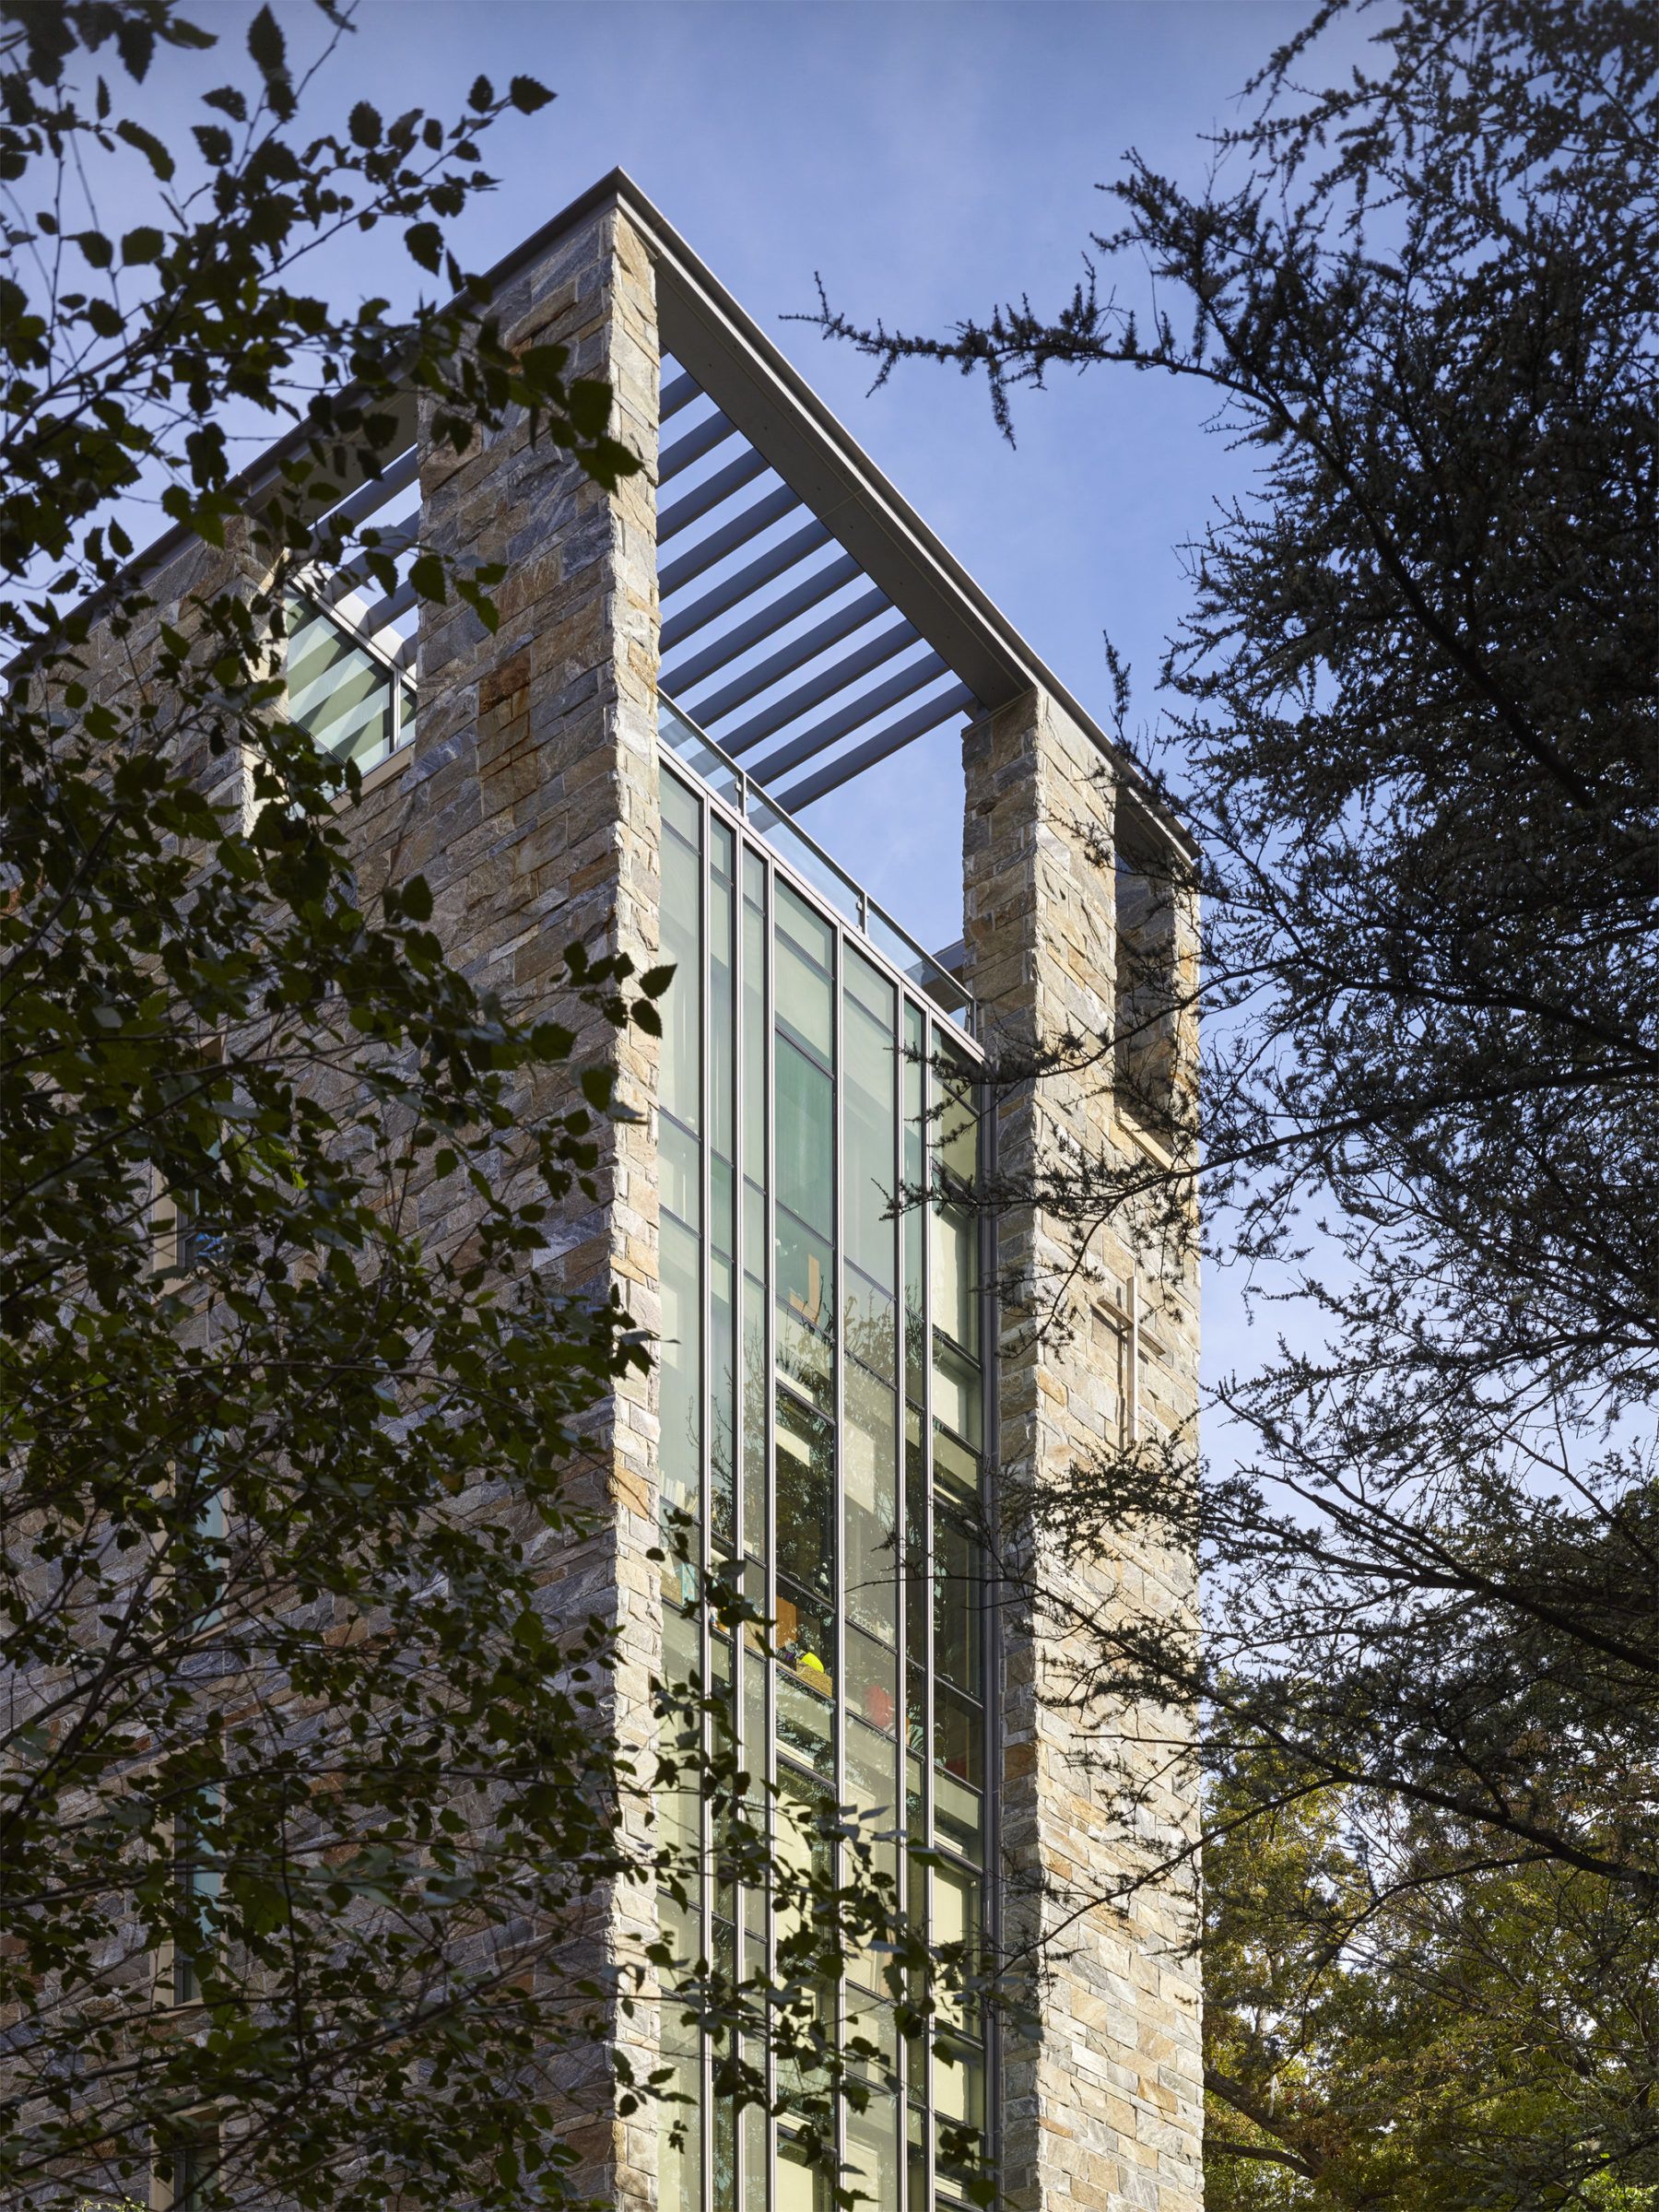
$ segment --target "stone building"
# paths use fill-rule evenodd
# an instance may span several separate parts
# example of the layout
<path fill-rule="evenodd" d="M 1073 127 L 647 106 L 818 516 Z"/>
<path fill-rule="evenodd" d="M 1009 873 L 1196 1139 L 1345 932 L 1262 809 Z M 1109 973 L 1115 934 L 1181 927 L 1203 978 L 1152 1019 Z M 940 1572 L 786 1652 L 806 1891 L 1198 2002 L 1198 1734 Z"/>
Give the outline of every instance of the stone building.
<path fill-rule="evenodd" d="M 1067 1702 L 1064 1656 L 1006 1605 L 982 1538 L 1000 1486 L 1064 1480 L 1080 1451 L 1189 1425 L 1196 1409 L 1197 1282 L 1109 1239 L 1094 1246 L 1064 1335 L 1042 1337 L 993 1293 L 1063 1264 L 1065 1237 L 1030 1206 L 982 1224 L 966 1186 L 1053 1147 L 1152 1144 L 1093 1075 L 975 1094 L 984 1055 L 1112 1028 L 1121 983 L 1113 918 L 1147 854 L 1186 848 L 1110 742 L 631 182 L 616 172 L 555 218 L 494 272 L 497 311 L 512 342 L 570 345 L 573 370 L 614 385 L 615 430 L 646 465 L 609 494 L 520 426 L 459 457 L 418 444 L 381 480 L 381 522 L 417 518 L 426 541 L 507 567 L 494 636 L 464 606 L 347 590 L 310 611 L 290 642 L 291 711 L 364 771 L 352 831 L 369 892 L 390 872 L 423 872 L 453 956 L 524 1010 L 571 939 L 678 965 L 661 1041 L 626 1041 L 602 1205 L 566 1222 L 556 1265 L 568 1288 L 622 1296 L 663 1346 L 658 1371 L 609 1409 L 606 1531 L 582 1565 L 626 1628 L 618 1726 L 648 1732 L 647 1677 L 665 1662 L 730 1682 L 747 1758 L 796 1800 L 897 1807 L 936 1860 L 910 1877 L 935 1936 L 1046 1944 L 1036 2030 L 973 2018 L 846 2129 L 845 2158 L 884 2212 L 931 2212 L 954 2199 L 934 2151 L 943 2124 L 981 2127 L 1013 2206 L 1183 2212 L 1201 2196 L 1199 2006 L 1190 1880 L 1117 1896 L 1129 1836 L 1154 1852 L 1191 1834 L 1194 1783 L 1159 1717 Z M 813 802 L 918 736 L 960 724 L 966 776 L 961 943 L 930 954 L 801 825 Z M 810 2212 L 815 2188 L 781 2123 L 724 2126 L 706 2098 L 682 2152 L 645 2116 L 594 2136 L 588 2179 L 643 2212 Z M 782 1656 L 723 1645 L 646 1560 L 665 1505 L 688 1514 L 705 1565 L 739 1560 Z M 1093 1607 L 1121 1593 L 1186 1618 L 1194 1565 L 1151 1532 L 1143 1546 L 1045 1567 Z M 691 1947 L 765 1945 L 761 1900 L 712 1898 Z M 696 2093 L 707 2056 L 668 2032 L 667 2047 Z M 935 1202 L 895 1214 L 890 1194 L 932 1180 Z M 1143 1782 L 1132 1822 L 1114 1795 L 1126 1773 Z M 618 1921 L 618 1951 L 652 1931 Z"/>

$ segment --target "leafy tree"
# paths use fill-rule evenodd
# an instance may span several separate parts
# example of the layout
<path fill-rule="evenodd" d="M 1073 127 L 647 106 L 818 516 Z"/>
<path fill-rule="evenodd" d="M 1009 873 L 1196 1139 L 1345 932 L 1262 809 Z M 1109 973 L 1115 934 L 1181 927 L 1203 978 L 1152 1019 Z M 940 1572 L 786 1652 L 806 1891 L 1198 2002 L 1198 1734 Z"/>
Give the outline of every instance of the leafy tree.
<path fill-rule="evenodd" d="M 1100 1692 L 1206 1700 L 1208 1760 L 1270 1812 L 1334 1788 L 1382 1830 L 1410 1829 L 1405 1884 L 1582 1886 L 1635 1924 L 1659 1894 L 1659 1480 L 1652 1422 L 1659 1366 L 1659 771 L 1655 677 L 1655 341 L 1659 335 L 1659 32 L 1650 9 L 1613 0 L 1411 0 L 1387 12 L 1365 62 L 1329 90 L 1306 89 L 1324 32 L 1367 6 L 1329 0 L 1254 80 L 1254 117 L 1224 135 L 1211 184 L 1194 195 L 1135 158 L 1112 190 L 1124 220 L 1095 250 L 1150 271 L 1156 297 L 1140 318 L 1091 275 L 1057 316 L 1018 303 L 937 340 L 821 318 L 891 370 L 917 357 L 985 373 L 1005 429 L 1016 392 L 1066 366 L 1194 378 L 1218 397 L 1220 430 L 1259 456 L 1257 483 L 1189 548 L 1192 608 L 1161 665 L 1169 722 L 1149 760 L 1204 841 L 1194 883 L 1164 874 L 1161 900 L 1204 893 L 1207 947 L 1201 986 L 1136 977 L 1124 1034 L 1051 1041 L 1053 1058 L 1108 1080 L 1174 1017 L 1201 1004 L 1207 1026 L 1201 1095 L 1166 1086 L 1161 1132 L 1172 1168 L 1141 1154 L 1039 1165 L 1041 1182 L 992 1194 L 1069 1218 L 1080 1241 L 1105 1218 L 1136 1240 L 1183 1236 L 1202 1109 L 1207 1234 L 1216 1255 L 1270 1266 L 1291 1312 L 1275 1354 L 1218 1389 L 1245 1463 L 1206 1480 L 1195 1501 L 1215 1602 L 1203 1662 L 1135 1618 L 1093 1621 Z M 1659 2180 L 1653 2047 L 1639 2037 L 1617 2065 L 1592 2052 L 1573 2130 L 1541 2129 L 1496 2194 L 1524 2204 Z M 1180 1453 L 1105 1458 L 1049 1508 L 1075 1542 L 1183 1504 Z M 1650 1962 L 1616 1950 L 1630 2018 L 1652 2018 Z M 1531 1953 L 1542 2006 L 1555 1973 L 1547 1947 Z"/>
<path fill-rule="evenodd" d="M 1206 2200 L 1231 2212 L 1265 2212 L 1267 2206 L 1459 2206 L 1546 2190 L 1556 2202 L 1647 2204 L 1651 2190 L 1613 2180 L 1631 2133 L 1642 2136 L 1653 2009 L 1630 1995 L 1653 1988 L 1653 1921 L 1618 1885 L 1556 1866 L 1437 1868 L 1432 1840 L 1410 1821 L 1358 1826 L 1353 1794 L 1333 1790 L 1256 1809 L 1280 1762 L 1259 1751 L 1214 1783 L 1206 1874 Z M 1597 2132 L 1600 2159 L 1583 2163 L 1578 2141 L 1587 2124 Z M 1550 2147 L 1568 2156 L 1548 2171 Z"/>
<path fill-rule="evenodd" d="M 685 1885 L 685 1854 L 617 1817 L 658 1786 L 709 1795 L 733 1862 L 770 1872 L 790 1926 L 778 1986 L 747 1991 L 656 1948 L 693 2020 L 747 2024 L 809 2071 L 803 2106 L 822 2124 L 840 2063 L 817 2026 L 816 1988 L 888 1921 L 867 1844 L 847 1836 L 853 1877 L 838 1890 L 821 1853 L 778 1864 L 700 1685 L 663 1685 L 664 1752 L 641 1767 L 615 1727 L 609 1627 L 549 1611 L 547 1559 L 593 1528 L 580 1426 L 644 1351 L 622 1310 L 552 1295 L 535 1264 L 551 1211 L 597 1186 L 619 1029 L 653 1029 L 667 976 L 570 949 L 559 984 L 572 1026 L 520 1021 L 449 964 L 418 877 L 361 899 L 336 798 L 359 783 L 287 720 L 280 648 L 294 582 L 354 553 L 390 591 L 394 549 L 339 503 L 406 443 L 409 390 L 457 451 L 514 409 L 605 485 L 640 465 L 607 432 L 609 389 L 567 379 L 562 348 L 509 349 L 443 239 L 487 177 L 481 135 L 550 97 L 526 77 L 500 96 L 479 77 L 456 122 L 353 106 L 345 134 L 300 135 L 302 84 L 267 6 L 251 18 L 244 76 L 205 96 L 188 190 L 144 102 L 169 55 L 215 43 L 168 0 L 0 0 L 0 185 L 7 202 L 0 324 L 8 380 L 0 428 L 0 630 L 9 653 L 0 811 L 0 2194 L 18 2207 L 147 2195 L 152 2163 L 193 2206 L 536 2205 L 581 2194 L 560 2068 L 582 2067 L 606 2111 L 643 2094 L 589 2063 L 619 1999 L 582 1939 L 606 1884 Z M 303 258 L 339 232 L 383 225 L 453 290 L 450 305 L 339 311 L 300 281 Z M 182 605 L 159 606 L 122 518 L 152 498 L 198 554 Z M 424 597 L 462 594 L 491 628 L 494 571 L 419 550 L 411 573 Z M 293 426 L 257 488 L 232 475 L 228 416 Z M 469 1203 L 462 1241 L 428 1242 L 419 1201 L 442 1187 Z M 135 221 L 135 171 L 152 179 L 156 221 Z M 322 0 L 333 41 L 349 17 Z"/>

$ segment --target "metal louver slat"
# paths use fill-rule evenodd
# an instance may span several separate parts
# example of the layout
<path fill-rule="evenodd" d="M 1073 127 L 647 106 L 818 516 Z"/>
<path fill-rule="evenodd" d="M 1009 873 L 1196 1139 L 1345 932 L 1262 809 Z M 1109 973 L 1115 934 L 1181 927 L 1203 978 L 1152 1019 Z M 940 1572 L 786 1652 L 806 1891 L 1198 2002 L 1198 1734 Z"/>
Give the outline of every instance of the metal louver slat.
<path fill-rule="evenodd" d="M 701 394 L 702 388 L 689 373 L 683 372 L 662 387 L 659 405 L 659 422 L 665 422 Z"/>
<path fill-rule="evenodd" d="M 659 592 L 665 597 L 723 559 L 802 503 L 800 497 L 782 485 L 715 531 L 659 571 Z"/>
<path fill-rule="evenodd" d="M 383 468 L 379 477 L 370 479 L 334 510 L 327 521 L 343 525 L 354 524 L 384 505 L 418 479 L 419 465 L 419 448 L 412 446 Z"/>
<path fill-rule="evenodd" d="M 856 729 L 889 706 L 911 695 L 941 674 L 949 673 L 947 663 L 932 652 L 782 747 L 757 764 L 752 771 L 759 782 L 770 784 L 776 778 Z"/>
<path fill-rule="evenodd" d="M 751 448 L 741 456 L 659 513 L 657 535 L 660 547 L 767 469 L 765 458 Z"/>
<path fill-rule="evenodd" d="M 901 748 L 976 700 L 968 685 L 959 683 L 951 689 L 872 737 L 839 759 L 826 765 L 780 796 L 777 804 L 791 811 L 799 810 Z"/>
<path fill-rule="evenodd" d="M 832 645 L 852 635 L 883 613 L 892 611 L 885 596 L 874 587 L 717 692 L 688 709 L 694 719 L 706 727 L 813 659 Z"/>
<path fill-rule="evenodd" d="M 735 426 L 716 411 L 660 453 L 658 479 L 659 486 L 667 482 L 717 446 L 737 434 Z"/>
<path fill-rule="evenodd" d="M 718 741 L 735 759 L 810 709 L 834 695 L 916 641 L 917 632 L 901 618 L 830 667 Z"/>
<path fill-rule="evenodd" d="M 669 616 L 661 626 L 661 651 L 666 653 L 762 587 L 800 562 L 830 540 L 830 534 L 824 524 L 815 520 L 688 606 Z M 836 582 L 801 603 L 803 608 L 862 572 L 851 556 L 843 555 L 798 589 L 803 593 L 837 571 Z M 707 650 L 719 655 L 696 674 L 680 679 L 693 683 L 744 648 L 736 645 L 727 653 L 725 637 Z M 771 610 L 764 610 L 741 629 L 765 622 Z M 765 627 L 756 629 L 749 643 L 770 633 Z M 666 594 L 673 587 L 664 579 L 661 587 Z"/>
<path fill-rule="evenodd" d="M 358 626 L 363 635 L 371 638 L 415 606 L 418 593 L 412 582 L 405 581 L 394 593 L 370 606 Z"/>

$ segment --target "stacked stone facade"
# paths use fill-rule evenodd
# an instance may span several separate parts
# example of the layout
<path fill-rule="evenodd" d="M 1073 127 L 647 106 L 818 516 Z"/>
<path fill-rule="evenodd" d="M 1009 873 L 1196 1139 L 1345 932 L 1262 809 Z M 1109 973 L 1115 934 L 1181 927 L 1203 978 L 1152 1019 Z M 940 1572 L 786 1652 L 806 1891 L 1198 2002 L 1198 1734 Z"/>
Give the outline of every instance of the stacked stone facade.
<path fill-rule="evenodd" d="M 1003 1630 L 1001 1834 L 1005 1876 L 1004 1946 L 1033 1967 L 1038 2026 L 1004 2036 L 1001 2178 L 1018 2212 L 1183 2212 L 1201 2204 L 1203 2106 L 1195 1871 L 1129 1890 L 1133 1877 L 1192 1846 L 1197 1820 L 1182 1715 L 1135 1711 L 1099 1693 L 1099 1641 L 1082 1625 L 1121 1610 L 1191 1628 L 1196 1597 L 1193 1562 L 1158 1525 L 1121 1533 L 1097 1556 L 1065 1556 L 1039 1512 L 1011 1536 L 1029 1602 L 1014 1608 Z M 1053 699 L 1037 689 L 971 724 L 965 738 L 964 896 L 968 970 L 994 1060 L 1112 1035 L 1114 953 L 1112 881 L 1115 795 L 1096 747 Z M 1097 1234 L 1080 1254 L 1071 1227 L 1033 1205 L 1013 1205 L 996 1221 L 995 1277 L 1005 1288 L 999 1355 L 998 1471 L 1005 1496 L 1064 1496 L 1077 1468 L 1135 1441 L 1191 1431 L 1197 1413 L 1197 1278 L 1135 1241 L 1126 1224 Z M 1017 1190 L 1042 1161 L 1109 1157 L 1141 1141 L 1114 1101 L 1110 1071 L 1092 1066 L 996 1090 L 996 1173 Z"/>
<path fill-rule="evenodd" d="M 569 943 L 653 966 L 659 946 L 660 826 L 655 694 L 658 641 L 655 491 L 661 349 L 652 250 L 619 198 L 603 200 L 513 268 L 494 303 L 510 343 L 569 346 L 571 374 L 606 379 L 617 395 L 612 429 L 646 465 L 608 493 L 519 418 L 461 455 L 428 446 L 421 462 L 422 537 L 460 559 L 505 564 L 493 635 L 464 603 L 422 610 L 418 740 L 366 778 L 360 803 L 344 812 L 365 900 L 416 873 L 432 888 L 435 928 L 457 966 L 523 1017 L 573 1018 L 559 977 Z M 1193 1839 L 1196 1816 L 1180 1717 L 1072 1700 L 1068 1654 L 1011 1623 L 1002 1636 L 1000 1824 L 1010 1935 L 1035 1942 L 1043 1962 L 1039 2025 L 1003 2036 L 998 2130 L 1005 2200 L 1020 2212 L 1188 2212 L 1201 2202 L 1202 2089 L 1194 1876 L 1124 1894 L 1126 1877 Z M 1116 829 L 1097 743 L 1037 688 L 971 724 L 965 742 L 965 979 L 983 1010 L 990 1050 L 1111 1031 L 1114 951 L 1111 876 L 1099 863 Z M 1145 1420 L 1168 1433 L 1196 1418 L 1197 1282 L 1111 1236 L 1096 1241 L 1057 1331 L 1033 1331 L 1030 1304 L 1004 1307 L 993 1453 L 1010 1483 L 1065 1487 L 1077 1462 Z M 553 1618 L 614 1620 L 622 1644 L 608 1721 L 627 1746 L 650 1745 L 649 1680 L 661 1657 L 655 1377 L 628 1380 L 589 1432 L 579 1499 L 595 1512 L 594 1534 L 546 1556 L 545 1599 Z M 594 1023 L 577 1040 L 575 1065 L 612 1053 L 621 1116 L 606 1129 L 596 1200 L 574 1199 L 558 1227 L 549 1263 L 558 1288 L 601 1300 L 618 1293 L 639 1330 L 660 1327 L 654 1041 Z M 1103 1077 L 1055 1076 L 999 1097 L 995 1152 L 1002 1171 L 1069 1146 L 1099 1153 L 1135 1143 Z M 583 2163 L 571 2186 L 655 2212 L 658 2115 L 617 2116 L 607 2053 L 595 2045 L 585 2072 L 567 2079 Z M 1185 1624 L 1194 1606 L 1193 1563 L 1155 1526 L 1097 1559 L 1040 1559 L 1064 1612 L 1133 1604 Z M 601 1898 L 581 1936 L 584 1967 L 621 1979 L 656 1934 L 650 1892 L 639 1887 Z M 996 1277 L 1040 1286 L 1067 1273 L 1073 1253 L 1065 1227 L 1027 1206 L 997 1221 Z M 422 1236 L 433 1247 L 465 1248 L 476 1206 L 460 1174 L 420 1193 Z M 649 2003 L 613 2022 L 639 2074 L 655 2064 L 657 2019 Z M 163 616 L 219 559 L 194 549 L 157 582 Z M 519 1100 L 525 1123 L 569 1102 L 552 1078 Z M 1136 1823 L 1126 1822 L 1122 1774 L 1135 1783 Z M 645 1807 L 626 1811 L 643 1845 Z"/>
<path fill-rule="evenodd" d="M 652 262 L 623 211 L 610 205 L 521 267 L 494 302 L 510 344 L 569 347 L 567 375 L 604 379 L 616 393 L 612 430 L 646 465 L 607 493 L 519 418 L 462 455 L 427 445 L 421 465 L 422 536 L 461 560 L 504 563 L 494 635 L 463 602 L 423 608 L 419 646 L 420 721 L 416 744 L 372 773 L 350 818 L 363 892 L 372 899 L 388 880 L 420 873 L 434 894 L 433 925 L 457 966 L 522 1018 L 584 1020 L 559 982 L 565 948 L 578 939 L 592 956 L 626 953 L 642 972 L 658 950 L 660 821 L 655 759 L 656 641 L 654 493 L 659 359 Z M 610 1678 L 611 1723 L 624 1744 L 643 1751 L 651 1736 L 649 1679 L 661 1666 L 661 1606 L 656 1571 L 644 1556 L 657 1541 L 655 1378 L 625 1380 L 589 1434 L 572 1500 L 596 1514 L 595 1531 L 579 1545 L 548 1548 L 544 1592 L 549 1616 L 576 1625 L 593 1616 L 617 1625 L 622 1662 Z M 578 1031 L 573 1067 L 612 1057 L 620 1117 L 606 1129 L 596 1203 L 574 1197 L 552 1236 L 555 1287 L 601 1302 L 617 1291 L 639 1330 L 659 1328 L 654 1110 L 658 1047 L 637 1027 L 619 1036 L 591 1016 Z M 607 2053 L 598 2044 L 562 2084 L 577 2112 L 571 2136 L 584 2159 L 574 2183 L 624 2205 L 653 2202 L 656 2115 L 616 2118 Z M 628 1977 L 655 1933 L 652 1895 L 636 1885 L 602 1897 L 559 1971 Z M 473 1199 L 462 1174 L 424 1193 L 422 1235 L 453 1248 L 470 1233 Z M 654 2064 L 657 2021 L 649 2004 L 613 2021 L 641 2074 Z M 524 1123 L 570 1103 L 557 1078 L 525 1089 L 518 1107 Z M 635 1802 L 623 1815 L 643 1848 L 645 1806 Z"/>

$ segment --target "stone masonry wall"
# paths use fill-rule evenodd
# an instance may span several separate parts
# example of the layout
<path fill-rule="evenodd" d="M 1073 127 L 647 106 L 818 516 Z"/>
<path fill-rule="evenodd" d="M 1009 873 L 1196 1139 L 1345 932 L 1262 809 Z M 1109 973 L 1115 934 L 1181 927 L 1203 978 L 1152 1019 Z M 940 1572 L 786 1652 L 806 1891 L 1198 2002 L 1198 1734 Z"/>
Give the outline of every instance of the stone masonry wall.
<path fill-rule="evenodd" d="M 608 495 L 521 419 L 458 458 L 447 448 L 424 453 L 421 477 L 425 536 L 461 556 L 506 562 L 494 637 L 463 603 L 422 611 L 418 740 L 371 780 L 353 820 L 364 892 L 372 899 L 389 875 L 424 874 L 435 899 L 434 926 L 458 966 L 521 1014 L 579 1022 L 554 985 L 565 946 L 581 938 L 591 952 L 627 951 L 641 971 L 653 964 L 658 947 L 659 816 L 655 746 L 656 603 L 654 492 L 659 367 L 653 266 L 638 236 L 615 205 L 600 209 L 515 276 L 495 304 L 509 342 L 571 346 L 569 374 L 606 378 L 618 394 L 612 429 L 647 465 Z M 601 1514 L 597 1534 L 575 1547 L 548 1546 L 544 1590 L 549 1616 L 577 1620 L 595 1613 L 619 1623 L 625 1662 L 614 1679 L 615 1725 L 626 1744 L 649 1737 L 648 1677 L 660 1664 L 661 1599 L 644 1552 L 657 1540 L 655 1376 L 629 1378 L 593 1428 L 578 1496 Z M 599 1204 L 575 1199 L 557 1229 L 552 1265 L 557 1288 L 602 1299 L 617 1285 L 637 1326 L 654 1332 L 660 1321 L 654 1124 L 656 1042 L 635 1029 L 618 1042 L 589 1018 L 572 1065 L 615 1054 L 618 1102 L 641 1118 L 612 1128 L 602 1159 Z M 655 2112 L 624 2124 L 613 2114 L 607 2055 L 597 2046 L 562 2085 L 582 2114 L 571 2135 L 584 2159 L 571 2184 L 624 2204 L 654 2203 Z M 635 1888 L 596 1901 L 582 1963 L 613 1972 L 655 1935 L 653 1895 Z M 434 1243 L 464 1241 L 471 1221 L 470 1194 L 462 1175 L 424 1194 L 423 1234 Z M 615 2029 L 643 2072 L 655 2061 L 655 2016 L 647 2006 Z M 554 1082 L 524 1092 L 525 1122 L 569 1100 Z M 626 1815 L 642 1838 L 643 1807 Z"/>
<path fill-rule="evenodd" d="M 1038 1615 L 1004 1625 L 1002 1843 L 1006 1890 L 1005 1938 L 1034 1944 L 1041 1963 L 1038 2030 L 1004 2038 L 1002 2160 L 1007 2201 L 1021 2212 L 1189 2212 L 1203 2202 L 1199 1964 L 1187 1947 L 1195 1933 L 1196 1880 L 1190 1873 L 1124 1900 L 1112 1896 L 1124 1876 L 1190 1839 L 1195 1823 L 1191 1767 L 1180 1752 L 1184 1720 L 1073 1697 L 1086 1637 L 1066 1648 L 1065 1626 L 1100 1607 L 1146 1607 L 1162 1618 L 1191 1619 L 1196 1594 L 1193 1563 L 1154 1525 L 1096 1558 L 1063 1558 L 1039 1526 L 1030 1532 Z M 965 923 L 969 982 L 985 1012 L 991 1053 L 1110 1032 L 1112 1020 L 1112 877 L 1089 851 L 1112 851 L 1113 799 L 1098 749 L 1045 693 L 1035 691 L 971 724 L 966 734 Z M 998 1453 L 1005 1485 L 1063 1492 L 1077 1462 L 1130 1434 L 1131 1300 L 1139 1301 L 1137 1418 L 1142 1437 L 1196 1420 L 1197 1304 L 1196 1277 L 1166 1277 L 1121 1235 L 1097 1234 L 1078 1272 L 1064 1226 L 1028 1205 L 998 1218 L 996 1275 L 1027 1293 L 1003 1304 Z M 1108 1075 L 1053 1076 L 997 1094 L 996 1159 L 1004 1173 L 1077 1148 L 1096 1156 L 1136 1141 L 1115 1112 Z M 1032 1326 L 1063 1282 L 1056 1328 Z"/>

